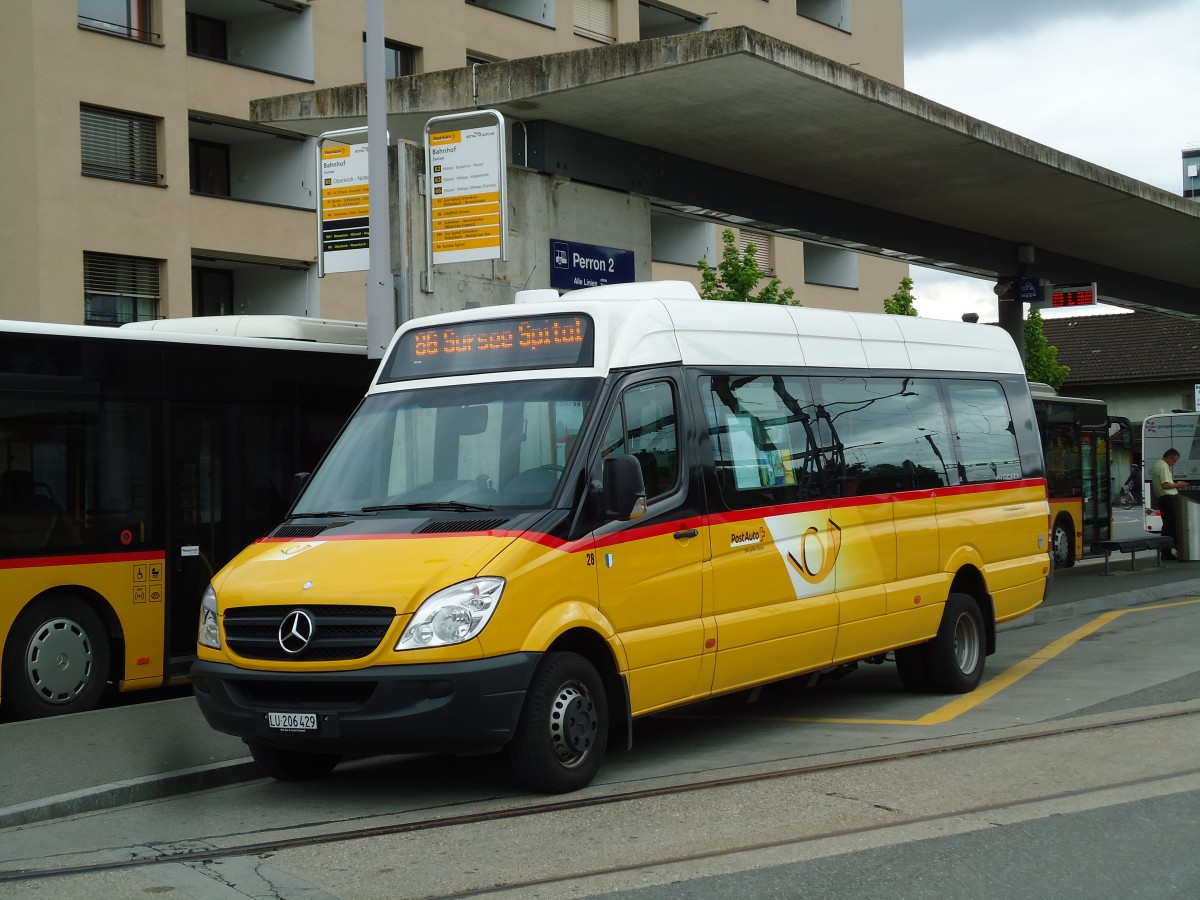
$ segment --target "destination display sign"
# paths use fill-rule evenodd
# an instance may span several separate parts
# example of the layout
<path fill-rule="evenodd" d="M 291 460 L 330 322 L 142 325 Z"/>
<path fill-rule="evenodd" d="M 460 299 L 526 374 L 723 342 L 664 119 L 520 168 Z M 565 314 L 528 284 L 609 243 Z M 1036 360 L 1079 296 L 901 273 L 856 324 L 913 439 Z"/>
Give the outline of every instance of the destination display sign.
<path fill-rule="evenodd" d="M 512 318 L 451 324 L 412 331 L 402 337 L 385 366 L 380 381 L 385 382 L 453 375 L 540 369 L 590 367 L 594 358 L 594 330 L 592 320 L 586 314 L 570 314 Z"/>

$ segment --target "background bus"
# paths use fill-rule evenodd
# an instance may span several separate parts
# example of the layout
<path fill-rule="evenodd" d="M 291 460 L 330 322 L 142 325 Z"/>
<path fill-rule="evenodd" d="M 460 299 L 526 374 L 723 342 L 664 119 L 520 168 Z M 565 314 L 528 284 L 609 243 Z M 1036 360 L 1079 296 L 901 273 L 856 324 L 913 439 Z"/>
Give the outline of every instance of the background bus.
<path fill-rule="evenodd" d="M 1048 384 L 1030 383 L 1047 471 L 1047 488 L 1050 507 L 1052 556 L 1057 567 L 1068 567 L 1085 554 L 1086 549 L 1098 541 L 1110 539 L 1112 531 L 1112 503 L 1109 443 L 1112 426 L 1121 420 L 1110 420 L 1105 402 L 1093 399 L 1061 397 Z"/>
<path fill-rule="evenodd" d="M 1185 412 L 1153 415 L 1144 420 L 1142 434 L 1142 490 L 1145 530 L 1154 533 L 1162 532 L 1161 514 L 1150 487 L 1150 468 L 1172 447 L 1181 454 L 1180 460 L 1171 468 L 1176 479 L 1189 482 L 1189 490 L 1195 490 L 1200 484 L 1200 412 Z"/>
<path fill-rule="evenodd" d="M 110 682 L 122 690 L 156 688 L 182 679 L 194 654 L 199 599 L 212 574 L 247 544 L 268 532 L 287 512 L 294 473 L 312 468 L 365 391 L 376 365 L 367 359 L 362 325 L 267 316 L 151 322 L 135 330 L 0 321 L 0 714 L 11 720 L 94 708 Z M 196 333 L 168 334 L 172 326 Z"/>

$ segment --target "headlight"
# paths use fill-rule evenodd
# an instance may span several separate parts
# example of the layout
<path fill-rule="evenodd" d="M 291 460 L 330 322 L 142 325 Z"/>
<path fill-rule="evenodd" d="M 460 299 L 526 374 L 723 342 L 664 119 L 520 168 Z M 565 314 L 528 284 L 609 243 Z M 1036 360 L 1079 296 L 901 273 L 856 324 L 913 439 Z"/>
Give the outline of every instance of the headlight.
<path fill-rule="evenodd" d="M 217 616 L 217 598 L 211 582 L 206 588 L 202 596 L 200 610 L 198 632 L 198 645 L 220 650 L 221 646 Z"/>
<path fill-rule="evenodd" d="M 458 644 L 474 638 L 483 630 L 497 606 L 505 585 L 505 579 L 484 577 L 468 580 L 437 592 L 422 603 L 395 647 L 396 651 Z"/>

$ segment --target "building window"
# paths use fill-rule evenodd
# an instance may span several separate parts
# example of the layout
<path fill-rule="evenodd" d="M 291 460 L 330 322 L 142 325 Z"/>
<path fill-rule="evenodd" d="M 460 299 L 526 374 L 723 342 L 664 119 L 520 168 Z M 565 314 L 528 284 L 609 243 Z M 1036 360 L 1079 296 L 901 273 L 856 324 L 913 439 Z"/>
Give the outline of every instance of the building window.
<path fill-rule="evenodd" d="M 851 31 L 851 21 L 850 0 L 797 0 L 796 5 L 797 15 L 807 18 L 846 32 Z"/>
<path fill-rule="evenodd" d="M 151 12 L 151 0 L 78 0 L 77 11 L 77 22 L 80 27 L 117 35 L 145 42 L 158 42 L 158 35 L 152 31 Z"/>
<path fill-rule="evenodd" d="M 191 192 L 229 198 L 231 192 L 230 183 L 230 162 L 228 145 L 191 138 L 189 142 L 190 172 L 190 188 Z"/>
<path fill-rule="evenodd" d="M 489 65 L 502 60 L 496 57 L 489 57 L 474 51 L 468 50 L 465 59 L 465 65 L 469 67 L 476 65 Z"/>
<path fill-rule="evenodd" d="M 84 105 L 80 106 L 82 173 L 87 176 L 110 178 L 147 184 L 159 184 L 161 179 L 158 169 L 158 120 L 150 117 Z"/>
<path fill-rule="evenodd" d="M 466 4 L 491 10 L 500 13 L 550 27 L 554 27 L 554 4 L 545 0 L 466 0 Z"/>
<path fill-rule="evenodd" d="M 851 289 L 858 289 L 858 257 L 854 252 L 835 247 L 804 242 L 803 249 L 805 283 Z"/>
<path fill-rule="evenodd" d="M 197 266 L 192 267 L 192 316 L 208 316 L 229 315 L 233 313 L 233 272 L 229 270 Z"/>
<path fill-rule="evenodd" d="M 157 319 L 160 294 L 160 274 L 161 264 L 160 260 L 100 253 L 84 252 L 84 283 L 85 299 L 84 320 L 86 324 L 115 326 L 128 322 Z"/>
<path fill-rule="evenodd" d="M 613 19 L 613 0 L 574 0 L 574 30 L 577 35 L 608 43 L 615 42 L 615 31 Z"/>
<path fill-rule="evenodd" d="M 416 74 L 416 48 L 396 41 L 384 39 L 384 58 L 385 78 L 389 79 Z M 364 33 L 364 81 L 366 78 L 366 37 Z"/>
<path fill-rule="evenodd" d="M 775 272 L 775 262 L 774 239 L 768 235 L 739 229 L 736 238 L 736 246 L 740 255 L 744 255 L 749 246 L 753 245 L 755 261 L 764 274 L 774 276 Z"/>
<path fill-rule="evenodd" d="M 221 60 L 228 60 L 227 39 L 227 26 L 226 21 L 188 12 L 186 16 L 186 45 L 188 54 Z"/>

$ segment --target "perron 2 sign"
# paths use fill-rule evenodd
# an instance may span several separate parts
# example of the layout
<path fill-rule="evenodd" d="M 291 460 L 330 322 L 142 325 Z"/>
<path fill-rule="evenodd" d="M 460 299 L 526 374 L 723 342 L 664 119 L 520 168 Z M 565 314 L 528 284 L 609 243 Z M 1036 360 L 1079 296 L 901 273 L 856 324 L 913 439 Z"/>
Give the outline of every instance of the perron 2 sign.
<path fill-rule="evenodd" d="M 551 265 L 551 287 L 562 290 L 570 290 L 619 283 L 629 283 L 635 280 L 634 251 L 552 239 L 550 243 Z"/>

